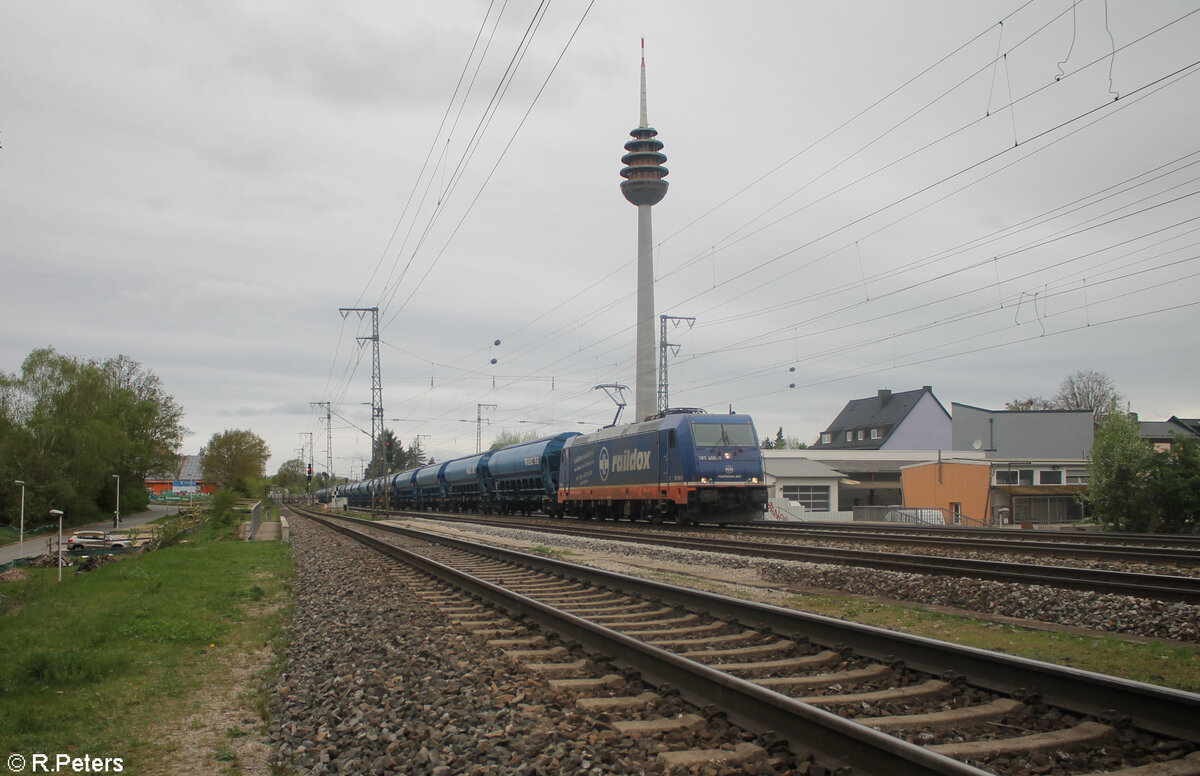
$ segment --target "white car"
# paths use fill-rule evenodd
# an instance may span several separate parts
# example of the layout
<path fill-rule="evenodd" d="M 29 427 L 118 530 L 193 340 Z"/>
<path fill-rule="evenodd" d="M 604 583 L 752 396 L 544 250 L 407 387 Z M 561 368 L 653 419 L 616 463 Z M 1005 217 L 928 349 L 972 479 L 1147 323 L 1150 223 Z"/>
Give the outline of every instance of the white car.
<path fill-rule="evenodd" d="M 113 535 L 104 531 L 78 531 L 68 538 L 68 551 L 73 552 L 81 552 L 91 549 L 125 549 L 131 546 L 131 542 L 127 538 Z"/>

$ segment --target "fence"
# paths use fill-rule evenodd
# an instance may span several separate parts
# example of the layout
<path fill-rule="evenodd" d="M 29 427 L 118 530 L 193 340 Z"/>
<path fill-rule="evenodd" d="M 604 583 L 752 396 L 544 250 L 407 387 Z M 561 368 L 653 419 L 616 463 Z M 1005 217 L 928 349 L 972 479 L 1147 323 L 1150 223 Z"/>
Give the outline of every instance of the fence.
<path fill-rule="evenodd" d="M 945 508 L 935 507 L 912 507 L 892 505 L 893 506 L 854 506 L 853 511 L 853 521 L 900 523 L 923 525 L 955 525 L 978 526 L 984 525 L 983 521 Z"/>

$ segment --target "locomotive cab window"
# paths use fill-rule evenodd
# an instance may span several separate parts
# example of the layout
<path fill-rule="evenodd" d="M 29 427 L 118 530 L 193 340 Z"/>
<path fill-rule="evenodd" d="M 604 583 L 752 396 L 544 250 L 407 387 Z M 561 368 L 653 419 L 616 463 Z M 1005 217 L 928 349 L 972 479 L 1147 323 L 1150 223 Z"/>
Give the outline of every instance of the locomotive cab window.
<path fill-rule="evenodd" d="M 709 423 L 693 423 L 693 433 L 697 447 L 722 447 L 731 446 L 756 448 L 758 443 L 752 428 L 751 424 Z"/>
<path fill-rule="evenodd" d="M 674 429 L 667 429 L 667 443 L 669 449 L 675 449 L 677 446 L 676 434 Z"/>

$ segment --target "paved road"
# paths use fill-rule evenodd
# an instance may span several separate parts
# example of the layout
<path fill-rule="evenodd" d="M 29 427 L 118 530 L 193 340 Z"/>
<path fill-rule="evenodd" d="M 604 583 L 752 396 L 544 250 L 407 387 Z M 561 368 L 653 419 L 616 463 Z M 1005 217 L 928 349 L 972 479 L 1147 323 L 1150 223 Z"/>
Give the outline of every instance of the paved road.
<path fill-rule="evenodd" d="M 35 538 L 26 537 L 23 552 L 17 543 L 0 547 L 0 566 L 6 565 L 15 559 L 23 557 L 33 557 L 47 553 L 47 536 L 53 541 L 57 541 L 57 529 L 52 532 L 40 531 Z M 122 517 L 121 530 L 145 524 L 165 515 L 178 511 L 175 505 L 151 505 L 147 511 L 134 515 L 126 515 Z M 87 525 L 64 528 L 63 542 L 73 531 L 88 530 L 112 530 L 112 519 Z M 64 543 L 64 555 L 67 549 Z"/>

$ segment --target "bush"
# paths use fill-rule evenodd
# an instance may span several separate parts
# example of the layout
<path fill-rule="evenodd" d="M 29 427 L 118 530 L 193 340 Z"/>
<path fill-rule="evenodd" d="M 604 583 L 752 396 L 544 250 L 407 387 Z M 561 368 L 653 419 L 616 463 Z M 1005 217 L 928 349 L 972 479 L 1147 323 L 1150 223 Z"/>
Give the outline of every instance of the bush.
<path fill-rule="evenodd" d="M 238 518 L 234 508 L 238 500 L 238 495 L 229 489 L 223 489 L 213 495 L 208 504 L 208 513 L 210 521 L 219 526 L 229 526 L 234 524 Z"/>

